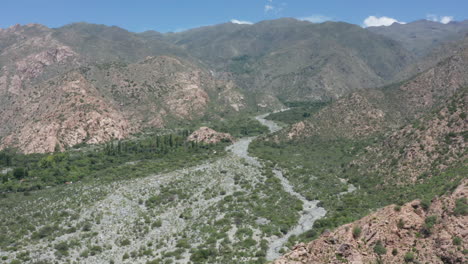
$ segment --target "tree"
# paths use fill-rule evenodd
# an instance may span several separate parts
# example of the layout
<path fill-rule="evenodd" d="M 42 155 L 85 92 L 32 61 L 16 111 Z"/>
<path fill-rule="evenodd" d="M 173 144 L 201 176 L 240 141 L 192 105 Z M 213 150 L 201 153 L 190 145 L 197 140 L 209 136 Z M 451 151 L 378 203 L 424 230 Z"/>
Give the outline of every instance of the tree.
<path fill-rule="evenodd" d="M 57 142 L 54 148 L 54 152 L 60 152 L 61 150 L 60 144 L 58 143 Z"/>
<path fill-rule="evenodd" d="M 362 231 L 361 227 L 357 226 L 354 226 L 352 232 L 354 240 L 355 239 L 357 239 L 360 235 Z"/>
<path fill-rule="evenodd" d="M 18 179 L 19 180 L 25 178 L 23 177 L 27 177 L 28 172 L 24 168 L 18 167 L 20 168 L 16 168 L 13 170 L 13 174 L 14 178 Z"/>

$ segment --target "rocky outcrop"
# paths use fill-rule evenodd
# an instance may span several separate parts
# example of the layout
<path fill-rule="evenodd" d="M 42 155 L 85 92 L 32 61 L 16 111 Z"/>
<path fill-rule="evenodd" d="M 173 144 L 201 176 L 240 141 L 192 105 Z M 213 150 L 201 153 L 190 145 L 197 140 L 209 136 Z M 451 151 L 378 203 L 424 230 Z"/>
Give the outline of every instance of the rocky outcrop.
<path fill-rule="evenodd" d="M 353 223 L 342 226 L 331 232 L 324 233 L 318 239 L 307 244 L 298 244 L 293 250 L 274 262 L 274 264 L 331 263 L 378 263 L 400 263 L 409 262 L 430 263 L 465 263 L 465 257 L 464 253 L 468 244 L 468 215 L 455 209 L 462 202 L 466 208 L 466 199 L 468 195 L 468 182 L 466 179 L 453 193 L 443 197 L 434 199 L 429 208 L 424 208 L 418 200 L 405 204 L 399 208 L 394 205 L 388 206 Z"/>
<path fill-rule="evenodd" d="M 0 147 L 17 147 L 25 153 L 41 153 L 55 151 L 57 146 L 61 149 L 84 142 L 89 143 L 99 143 L 114 139 L 121 139 L 126 137 L 135 130 L 127 119 L 111 104 L 102 97 L 94 86 L 79 73 L 71 73 L 59 80 L 55 80 L 54 85 L 47 84 L 39 87 L 36 97 L 29 94 L 25 96 L 19 96 L 14 104 L 22 107 L 4 110 L 3 115 L 6 119 L 5 123 L 15 128 L 2 141 Z"/>
<path fill-rule="evenodd" d="M 27 79 L 32 79 L 37 77 L 42 74 L 45 68 L 49 66 L 57 63 L 58 64 L 62 63 L 68 59 L 77 55 L 70 47 L 61 45 L 57 47 L 48 49 L 43 51 L 36 54 L 32 54 L 21 60 L 16 63 L 16 73 L 20 76 L 22 80 Z"/>
<path fill-rule="evenodd" d="M 187 139 L 189 141 L 200 143 L 213 144 L 221 142 L 233 142 L 234 138 L 228 133 L 221 133 L 207 127 L 200 127 L 200 128 L 191 134 Z"/>

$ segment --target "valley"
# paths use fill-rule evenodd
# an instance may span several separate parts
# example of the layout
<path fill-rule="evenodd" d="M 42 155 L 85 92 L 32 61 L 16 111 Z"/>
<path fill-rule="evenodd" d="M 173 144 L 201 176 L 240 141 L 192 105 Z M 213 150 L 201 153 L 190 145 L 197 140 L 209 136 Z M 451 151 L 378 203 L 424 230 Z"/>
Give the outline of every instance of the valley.
<path fill-rule="evenodd" d="M 370 27 L 335 21 L 317 23 L 295 18 L 279 18 L 255 23 L 230 22 L 175 32 L 160 33 L 155 31 L 134 32 L 118 27 L 79 22 L 55 28 L 37 24 L 16 25 L 0 30 L 0 262 L 9 264 L 84 263 L 202 264 L 396 263 L 466 263 L 468 251 L 468 191 L 468 21 L 441 22 L 425 20 Z"/>
<path fill-rule="evenodd" d="M 269 176 L 265 175 L 263 161 L 249 155 L 248 148 L 254 137 L 241 138 L 226 148 L 226 156 L 208 161 L 199 165 L 161 174 L 146 176 L 140 179 L 126 180 L 101 185 L 78 182 L 65 187 L 55 187 L 57 193 L 61 192 L 66 195 L 65 199 L 55 200 L 47 195 L 51 190 L 33 192 L 24 197 L 24 201 L 8 209 L 24 217 L 27 209 L 28 215 L 49 214 L 55 211 L 64 216 L 53 222 L 36 225 L 39 235 L 35 232 L 21 239 L 13 255 L 3 249 L 0 255 L 27 261 L 32 259 L 47 262 L 53 259 L 99 263 L 114 260 L 131 263 L 145 263 L 154 259 L 172 259 L 177 263 L 193 262 L 226 263 L 246 262 L 255 263 L 278 258 L 290 237 L 300 235 L 311 227 L 315 221 L 326 215 L 326 211 L 317 205 L 319 201 L 309 201 L 296 191 L 278 168 L 271 169 Z M 264 119 L 268 113 L 255 117 L 259 122 L 267 127 L 272 134 L 281 128 L 275 122 Z M 48 234 L 41 235 L 42 230 L 53 225 L 56 230 Z M 3 209 L 9 199 L 16 199 L 14 194 L 10 194 L 8 200 L 2 199 Z M 251 251 L 255 244 L 261 246 L 261 251 Z M 230 249 L 230 254 L 221 253 L 222 248 Z M 23 219 L 30 225 L 34 225 L 34 221 Z M 278 210 L 278 214 L 273 213 L 271 209 Z M 290 215 L 282 214 L 290 210 Z M 32 208 L 40 209 L 41 213 Z"/>

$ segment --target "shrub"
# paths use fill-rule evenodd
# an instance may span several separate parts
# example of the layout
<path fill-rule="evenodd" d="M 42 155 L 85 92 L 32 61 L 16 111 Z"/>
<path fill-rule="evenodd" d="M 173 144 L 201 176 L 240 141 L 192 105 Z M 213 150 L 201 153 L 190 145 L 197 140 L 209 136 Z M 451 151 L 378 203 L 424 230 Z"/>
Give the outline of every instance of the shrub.
<path fill-rule="evenodd" d="M 54 228 L 51 226 L 44 226 L 46 227 L 42 227 L 39 231 L 33 233 L 31 237 L 33 239 L 41 239 L 49 236 L 54 233 Z"/>
<path fill-rule="evenodd" d="M 401 206 L 397 205 L 394 207 L 394 210 L 398 212 L 401 211 Z"/>
<path fill-rule="evenodd" d="M 120 245 L 123 246 L 127 246 L 131 244 L 130 240 L 128 239 L 123 239 L 125 240 L 121 241 Z"/>
<path fill-rule="evenodd" d="M 453 239 L 453 244 L 459 246 L 462 244 L 462 239 L 459 237 L 455 236 Z"/>
<path fill-rule="evenodd" d="M 405 223 L 404 223 L 403 219 L 400 218 L 397 224 L 397 226 L 400 230 L 401 229 L 403 228 Z"/>
<path fill-rule="evenodd" d="M 379 255 L 385 255 L 386 253 L 386 249 L 383 245 L 381 241 L 382 240 L 378 240 L 375 245 L 374 248 L 374 252 Z"/>
<path fill-rule="evenodd" d="M 194 262 L 195 263 L 205 262 L 211 257 L 209 256 L 213 256 L 216 254 L 214 249 L 198 249 L 191 255 L 190 260 Z"/>
<path fill-rule="evenodd" d="M 404 261 L 407 263 L 409 262 L 413 262 L 415 259 L 415 257 L 413 252 L 407 252 L 404 257 Z"/>
<path fill-rule="evenodd" d="M 80 254 L 80 257 L 87 258 L 89 255 L 89 251 L 90 250 L 86 249 Z"/>
<path fill-rule="evenodd" d="M 182 239 L 178 241 L 176 245 L 176 247 L 181 248 L 190 248 L 190 245 L 187 239 Z"/>
<path fill-rule="evenodd" d="M 422 208 L 426 211 L 429 209 L 431 202 L 431 201 L 425 199 L 423 200 L 422 200 L 420 204 Z"/>
<path fill-rule="evenodd" d="M 429 216 L 425 218 L 425 223 L 421 230 L 421 233 L 426 237 L 430 236 L 432 233 L 432 229 L 435 224 L 436 224 L 437 220 L 437 216 Z"/>
<path fill-rule="evenodd" d="M 82 230 L 83 231 L 87 232 L 91 231 L 92 227 L 91 223 L 89 222 L 87 222 L 83 225 Z"/>
<path fill-rule="evenodd" d="M 356 239 L 360 236 L 362 231 L 361 227 L 357 226 L 354 226 L 352 232 L 354 240 L 355 239 Z"/>
<path fill-rule="evenodd" d="M 247 249 L 250 248 L 254 247 L 256 245 L 256 241 L 255 240 L 251 238 L 248 238 L 242 242 L 242 246 Z"/>
<path fill-rule="evenodd" d="M 93 256 L 101 252 L 102 252 L 102 247 L 98 246 L 99 245 L 96 245 L 92 246 L 90 249 L 89 247 L 90 253 L 90 255 Z"/>
<path fill-rule="evenodd" d="M 156 219 L 156 221 L 152 223 L 151 227 L 154 228 L 158 228 L 162 226 L 162 221 L 158 219 L 157 221 Z"/>
<path fill-rule="evenodd" d="M 454 215 L 459 216 L 464 216 L 468 215 L 468 206 L 467 199 L 468 198 L 464 197 L 456 200 L 455 205 L 454 211 Z"/>
<path fill-rule="evenodd" d="M 434 216 L 430 216 L 426 217 L 425 222 L 426 227 L 430 228 L 430 229 L 436 224 L 437 220 L 437 216 L 433 215 Z"/>
<path fill-rule="evenodd" d="M 398 254 L 398 251 L 395 247 L 392 251 L 392 255 L 395 256 Z"/>
<path fill-rule="evenodd" d="M 63 241 L 55 245 L 55 250 L 58 250 L 54 253 L 57 254 L 59 256 L 68 256 L 68 250 L 69 246 L 67 242 Z"/>
<path fill-rule="evenodd" d="M 28 172 L 23 168 L 19 167 L 21 168 L 15 168 L 13 171 L 13 175 L 17 180 L 18 178 L 18 180 L 28 176 Z"/>

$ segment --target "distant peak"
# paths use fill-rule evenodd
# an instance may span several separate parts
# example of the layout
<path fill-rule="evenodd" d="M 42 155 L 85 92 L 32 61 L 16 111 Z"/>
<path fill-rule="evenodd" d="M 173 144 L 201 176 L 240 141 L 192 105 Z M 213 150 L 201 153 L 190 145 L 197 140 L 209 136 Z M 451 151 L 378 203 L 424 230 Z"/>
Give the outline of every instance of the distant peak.
<path fill-rule="evenodd" d="M 13 25 L 7 28 L 0 28 L 0 31 L 13 32 L 22 30 L 32 28 L 43 30 L 45 30 L 49 29 L 49 28 L 41 24 L 34 23 L 30 23 L 25 25 L 17 24 Z"/>

